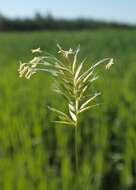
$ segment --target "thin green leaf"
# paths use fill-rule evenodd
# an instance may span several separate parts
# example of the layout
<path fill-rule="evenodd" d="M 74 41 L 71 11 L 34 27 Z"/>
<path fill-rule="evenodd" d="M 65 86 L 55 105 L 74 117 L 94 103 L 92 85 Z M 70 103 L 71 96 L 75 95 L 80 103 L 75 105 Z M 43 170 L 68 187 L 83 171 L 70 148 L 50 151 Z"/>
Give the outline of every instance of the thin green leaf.
<path fill-rule="evenodd" d="M 84 94 L 89 87 L 90 84 L 88 83 L 82 88 L 84 89 L 80 89 L 80 93 L 79 98 L 80 100 Z"/>
<path fill-rule="evenodd" d="M 84 59 L 79 66 L 75 74 L 74 80 L 75 79 L 76 80 L 77 79 L 82 68 L 85 61 L 85 59 Z"/>
<path fill-rule="evenodd" d="M 72 71 L 74 72 L 75 70 L 77 58 L 77 56 L 80 50 L 80 48 L 78 47 L 75 53 L 74 59 L 72 67 Z"/>
<path fill-rule="evenodd" d="M 69 116 L 61 111 L 59 110 L 48 106 L 48 110 L 49 109 L 54 112 L 60 117 L 63 117 L 69 120 L 70 120 Z"/>
<path fill-rule="evenodd" d="M 89 73 L 83 80 L 83 82 L 86 82 L 89 78 L 92 74 L 93 76 L 93 71 Z"/>
<path fill-rule="evenodd" d="M 90 69 L 87 70 L 77 79 L 77 84 L 81 84 L 85 78 L 90 74 L 90 76 L 93 74 L 93 71 L 91 71 Z M 90 73 L 91 73 L 91 74 Z"/>
<path fill-rule="evenodd" d="M 71 122 L 61 121 L 52 121 L 52 122 L 60 124 L 68 125 L 72 126 L 75 126 L 75 123 Z"/>
<path fill-rule="evenodd" d="M 91 83 L 99 78 L 100 77 L 96 76 L 94 77 L 90 80 L 88 81 Z"/>
<path fill-rule="evenodd" d="M 95 104 L 95 105 L 88 106 L 84 108 L 80 109 L 78 113 L 81 113 L 87 111 L 92 108 L 98 106 L 99 106 L 99 104 Z"/>
<path fill-rule="evenodd" d="M 79 84 L 78 88 L 80 91 L 86 87 L 87 85 L 89 87 L 92 82 L 98 79 L 98 76 L 93 76 L 93 78 L 88 80 L 84 82 L 83 83 L 83 80 L 81 84 Z"/>
<path fill-rule="evenodd" d="M 78 80 L 80 80 L 87 76 L 90 72 L 91 70 L 91 74 L 93 72 L 94 68 L 95 68 L 102 63 L 108 60 L 110 60 L 110 58 L 106 58 L 104 59 L 103 59 L 99 61 L 93 65 L 86 71 L 82 74 Z"/>
<path fill-rule="evenodd" d="M 84 102 L 80 108 L 81 109 L 85 107 L 87 105 L 99 95 L 100 95 L 100 93 L 96 93 L 93 97 L 89 98 L 85 103 Z"/>
<path fill-rule="evenodd" d="M 111 60 L 111 58 L 105 58 L 95 63 L 91 68 L 94 69 L 95 68 L 102 63 L 106 61 Z"/>

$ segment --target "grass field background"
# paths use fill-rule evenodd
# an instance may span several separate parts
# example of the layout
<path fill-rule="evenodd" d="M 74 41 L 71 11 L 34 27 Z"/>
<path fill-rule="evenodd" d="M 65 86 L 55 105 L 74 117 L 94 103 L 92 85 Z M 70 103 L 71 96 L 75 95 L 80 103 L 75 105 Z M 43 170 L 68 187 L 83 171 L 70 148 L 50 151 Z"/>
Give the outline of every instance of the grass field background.
<path fill-rule="evenodd" d="M 136 30 L 107 30 L 79 31 L 56 31 L 52 32 L 48 31 L 44 32 L 0 33 L 0 190 L 83 190 L 126 190 L 136 189 Z M 40 47 L 45 51 L 57 55 L 56 41 L 60 43 L 63 48 L 76 48 L 80 43 L 81 49 L 79 58 L 80 62 L 84 57 L 87 57 L 86 67 L 105 57 L 113 57 L 116 63 L 109 72 L 105 70 L 104 65 L 97 69 L 98 74 L 100 75 L 99 79 L 92 88 L 92 91 L 99 91 L 103 94 L 96 100 L 102 104 L 98 107 L 93 109 L 82 117 L 80 126 L 78 130 L 79 177 L 75 176 L 74 151 L 74 129 L 69 127 L 58 125 L 51 122 L 56 117 L 47 108 L 48 105 L 65 110 L 65 103 L 57 96 L 52 91 L 52 78 L 46 73 L 38 73 L 31 78 L 31 80 L 19 79 L 17 71 L 20 60 L 26 61 L 32 58 L 30 49 Z"/>

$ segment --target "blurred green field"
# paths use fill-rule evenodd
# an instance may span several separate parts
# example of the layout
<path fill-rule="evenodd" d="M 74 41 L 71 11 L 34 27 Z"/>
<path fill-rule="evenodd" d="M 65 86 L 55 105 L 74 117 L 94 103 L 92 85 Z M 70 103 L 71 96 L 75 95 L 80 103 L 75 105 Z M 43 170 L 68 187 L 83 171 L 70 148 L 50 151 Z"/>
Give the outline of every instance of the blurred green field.
<path fill-rule="evenodd" d="M 0 33 L 0 190 L 99 190 L 132 190 L 136 189 L 136 30 L 112 30 L 79 31 L 29 32 L 15 33 Z M 65 109 L 65 103 L 52 92 L 52 80 L 47 73 L 39 73 L 33 76 L 31 80 L 21 79 L 18 76 L 17 70 L 19 66 L 19 60 L 27 61 L 32 58 L 30 49 L 40 47 L 46 51 L 57 55 L 56 41 L 60 43 L 63 48 L 76 48 L 79 43 L 81 45 L 80 60 L 86 57 L 88 66 L 105 57 L 113 57 L 115 60 L 115 64 L 110 71 L 106 71 L 102 65 L 97 71 L 100 76 L 99 80 L 95 84 L 93 88 L 103 93 L 98 100 L 102 105 L 86 113 L 81 119 L 81 124 L 78 130 L 79 176 L 75 176 L 74 151 L 74 132 L 72 128 L 55 124 L 51 122 L 56 117 L 47 108 L 48 105 Z"/>

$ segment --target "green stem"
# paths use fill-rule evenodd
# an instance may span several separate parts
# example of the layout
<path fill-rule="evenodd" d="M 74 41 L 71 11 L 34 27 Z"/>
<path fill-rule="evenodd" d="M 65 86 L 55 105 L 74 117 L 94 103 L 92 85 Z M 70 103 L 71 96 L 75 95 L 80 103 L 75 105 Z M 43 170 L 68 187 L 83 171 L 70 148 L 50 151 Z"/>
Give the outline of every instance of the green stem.
<path fill-rule="evenodd" d="M 76 175 L 78 172 L 78 152 L 77 139 L 77 126 L 75 126 L 75 161 L 76 171 Z"/>

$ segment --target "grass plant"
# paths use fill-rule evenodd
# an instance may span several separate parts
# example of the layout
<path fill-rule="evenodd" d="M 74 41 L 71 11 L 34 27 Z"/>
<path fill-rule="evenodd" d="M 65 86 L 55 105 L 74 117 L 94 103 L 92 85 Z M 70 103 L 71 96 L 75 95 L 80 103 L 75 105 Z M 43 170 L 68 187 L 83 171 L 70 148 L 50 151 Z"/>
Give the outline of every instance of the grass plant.
<path fill-rule="evenodd" d="M 83 59 L 79 65 L 78 63 L 78 55 L 80 50 L 80 46 L 74 51 L 70 48 L 69 50 L 65 50 L 57 43 L 59 58 L 57 58 L 50 54 L 43 56 L 35 56 L 33 59 L 26 63 L 20 63 L 19 72 L 19 77 L 25 76 L 26 79 L 28 79 L 34 74 L 38 71 L 42 71 L 49 72 L 55 78 L 54 83 L 55 88 L 53 90 L 64 98 L 66 103 L 67 113 L 58 109 L 59 108 L 47 107 L 57 115 L 58 120 L 52 122 L 60 124 L 72 126 L 75 128 L 75 159 L 76 173 L 78 173 L 78 154 L 77 139 L 77 135 L 79 124 L 79 119 L 81 114 L 99 105 L 95 101 L 96 97 L 100 95 L 99 91 L 94 94 L 90 93 L 90 88 L 92 84 L 98 77 L 95 72 L 95 68 L 101 64 L 106 62 L 105 68 L 109 70 L 114 63 L 112 58 L 106 58 L 99 61 L 90 67 L 86 70 L 84 70 L 84 65 L 87 59 Z M 40 53 L 42 52 L 40 48 L 32 49 L 32 53 Z"/>

